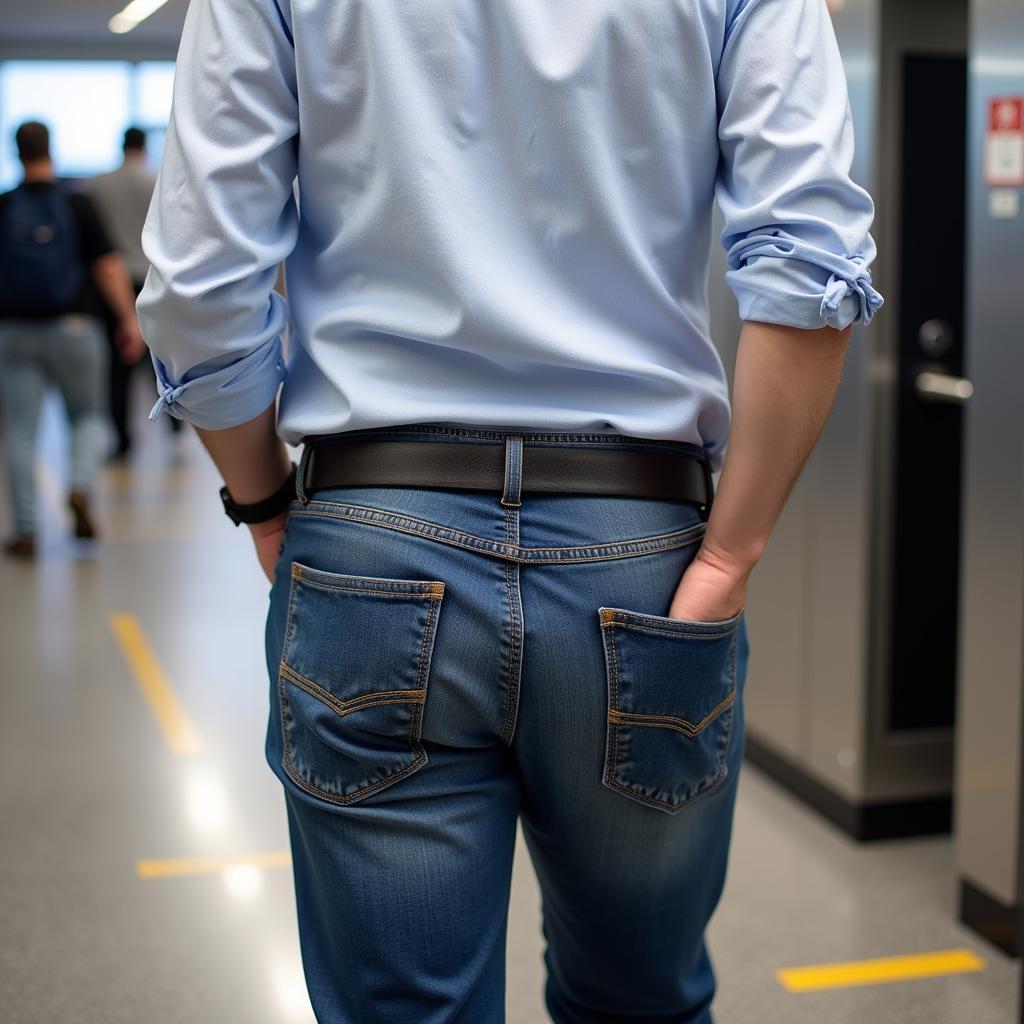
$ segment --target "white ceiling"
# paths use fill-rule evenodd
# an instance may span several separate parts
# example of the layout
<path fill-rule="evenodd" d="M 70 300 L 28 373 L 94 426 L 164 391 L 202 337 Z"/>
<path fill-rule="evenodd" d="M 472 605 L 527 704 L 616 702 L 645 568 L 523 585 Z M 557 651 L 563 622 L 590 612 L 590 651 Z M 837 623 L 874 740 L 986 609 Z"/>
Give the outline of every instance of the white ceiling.
<path fill-rule="evenodd" d="M 128 0 L 0 0 L 0 35 L 6 54 L 11 55 L 13 45 L 23 40 L 34 55 L 51 43 L 63 53 L 70 44 L 81 44 L 86 47 L 116 47 L 129 53 L 134 46 L 177 45 L 188 0 L 172 0 L 131 32 L 119 35 L 110 32 L 107 26 L 108 20 L 126 6 Z"/>

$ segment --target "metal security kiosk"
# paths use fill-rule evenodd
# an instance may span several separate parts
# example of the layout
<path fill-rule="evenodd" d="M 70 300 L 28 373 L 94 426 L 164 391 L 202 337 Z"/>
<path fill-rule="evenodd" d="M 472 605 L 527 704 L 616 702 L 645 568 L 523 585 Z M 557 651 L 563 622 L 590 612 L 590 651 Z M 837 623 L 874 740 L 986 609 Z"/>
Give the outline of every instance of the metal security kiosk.
<path fill-rule="evenodd" d="M 971 385 L 964 377 L 967 72 L 967 0 L 838 0 L 830 5 L 847 75 L 857 143 L 853 175 L 876 199 L 874 280 L 888 303 L 868 330 L 854 330 L 843 379 L 828 424 L 798 483 L 751 583 L 748 606 L 752 656 L 748 693 L 748 757 L 859 840 L 939 832 L 950 829 L 957 663 L 962 424 Z M 721 280 L 722 262 L 710 281 L 714 337 L 736 339 L 735 305 Z M 732 363 L 735 346 L 722 345 L 723 362 Z"/>
<path fill-rule="evenodd" d="M 1024 801 L 1024 413 L 1020 382 L 1024 379 L 1024 333 L 1020 325 L 1020 295 L 1024 277 L 1024 212 L 1021 208 L 1024 163 L 1024 5 L 1020 0 L 974 0 L 971 19 L 969 182 L 969 372 L 976 390 L 967 413 L 960 667 L 955 788 L 955 855 L 960 884 L 960 918 L 1005 950 L 1019 954 L 1024 946 L 1022 876 Z"/>

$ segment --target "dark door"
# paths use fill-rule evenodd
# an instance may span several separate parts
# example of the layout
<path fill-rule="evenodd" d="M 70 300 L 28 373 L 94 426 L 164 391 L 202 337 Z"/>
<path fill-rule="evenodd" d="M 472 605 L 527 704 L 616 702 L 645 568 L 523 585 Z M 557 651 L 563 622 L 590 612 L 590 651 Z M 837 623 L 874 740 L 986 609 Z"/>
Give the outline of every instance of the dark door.
<path fill-rule="evenodd" d="M 955 695 L 960 514 L 962 410 L 957 390 L 964 360 L 965 182 L 967 67 L 966 57 L 905 54 L 902 61 L 903 81 L 899 337 L 892 600 L 888 724 L 891 731 L 951 727 L 954 719 Z"/>

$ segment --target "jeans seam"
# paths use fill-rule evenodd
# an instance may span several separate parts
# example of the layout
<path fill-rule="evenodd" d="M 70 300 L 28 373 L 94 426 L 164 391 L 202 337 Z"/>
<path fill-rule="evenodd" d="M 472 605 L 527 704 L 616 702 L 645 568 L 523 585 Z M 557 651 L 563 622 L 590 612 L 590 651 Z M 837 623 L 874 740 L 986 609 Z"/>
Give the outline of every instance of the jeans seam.
<path fill-rule="evenodd" d="M 437 524 L 365 506 L 354 506 L 332 503 L 333 509 L 324 508 L 322 502 L 320 507 L 313 509 L 306 507 L 292 508 L 291 515 L 297 515 L 349 520 L 422 537 L 437 542 L 525 564 L 569 564 L 582 562 L 603 561 L 664 551 L 686 546 L 702 539 L 707 524 L 701 522 L 681 530 L 623 542 L 611 542 L 595 545 L 525 548 L 518 545 L 504 544 Z M 542 554 L 551 551 L 576 553 L 563 556 L 546 557 Z M 363 511 L 374 513 L 377 519 L 362 515 Z M 357 510 L 355 514 L 344 510 Z"/>
<path fill-rule="evenodd" d="M 513 561 L 505 561 L 505 579 L 509 618 L 509 662 L 506 681 L 506 695 L 500 737 L 506 745 L 510 745 L 514 733 L 518 709 L 522 655 L 521 593 L 519 587 L 519 564 Z M 518 541 L 518 509 L 505 507 L 505 542 L 514 543 Z"/>

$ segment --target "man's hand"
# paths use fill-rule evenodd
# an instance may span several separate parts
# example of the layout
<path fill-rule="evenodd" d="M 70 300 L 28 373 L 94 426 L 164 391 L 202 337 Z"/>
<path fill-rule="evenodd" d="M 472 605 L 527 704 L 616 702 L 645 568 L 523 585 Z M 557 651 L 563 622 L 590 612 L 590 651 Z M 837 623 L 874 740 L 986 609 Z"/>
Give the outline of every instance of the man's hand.
<path fill-rule="evenodd" d="M 287 521 L 287 512 L 273 519 L 262 523 L 250 525 L 250 529 L 261 566 L 269 581 L 273 584 L 276 564 L 279 558 L 284 536 L 285 525 Z"/>
<path fill-rule="evenodd" d="M 146 349 L 137 318 L 132 315 L 121 320 L 118 325 L 115 336 L 115 341 L 120 359 L 124 364 L 132 365 L 140 360 L 144 356 Z"/>
<path fill-rule="evenodd" d="M 745 609 L 748 581 L 752 567 L 746 568 L 730 560 L 703 544 L 697 555 L 685 571 L 678 586 L 668 613 L 671 618 L 710 622 L 731 618 Z"/>

